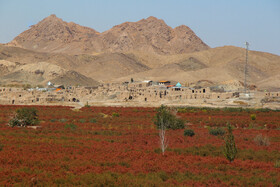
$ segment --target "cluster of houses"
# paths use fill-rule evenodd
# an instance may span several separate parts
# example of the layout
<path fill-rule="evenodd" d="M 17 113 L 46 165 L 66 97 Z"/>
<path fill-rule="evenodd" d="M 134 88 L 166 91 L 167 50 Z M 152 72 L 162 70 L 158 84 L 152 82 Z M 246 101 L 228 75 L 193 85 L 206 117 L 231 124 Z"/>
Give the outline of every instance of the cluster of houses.
<path fill-rule="evenodd" d="M 171 100 L 177 100 L 200 99 L 226 99 L 237 96 L 235 92 L 211 92 L 210 87 L 204 88 L 194 88 L 182 86 L 179 82 L 172 86 L 170 81 L 161 81 L 154 83 L 153 81 L 147 80 L 148 81 L 136 82 L 128 83 L 127 88 L 125 91 L 120 92 L 118 98 L 125 101 L 129 100 L 148 101 Z"/>
<path fill-rule="evenodd" d="M 66 88 L 62 85 L 54 85 L 50 83 L 48 83 L 47 87 L 43 88 L 34 88 L 28 89 L 8 87 L 0 87 L 0 104 L 36 104 L 52 103 L 71 102 L 80 102 L 79 98 L 81 98 L 85 95 L 91 94 L 91 90 L 84 87 L 68 87 Z"/>
<path fill-rule="evenodd" d="M 142 81 L 135 81 L 131 80 L 130 82 L 125 82 L 101 84 L 97 87 L 65 87 L 62 85 L 55 85 L 50 82 L 49 81 L 45 88 L 36 88 L 30 89 L 16 88 L 0 87 L 0 104 L 35 104 L 58 103 L 80 102 L 84 103 L 98 101 L 105 101 L 112 100 L 122 102 L 128 102 L 132 101 L 145 102 L 170 101 L 174 101 L 186 103 L 190 100 L 198 100 L 199 103 L 202 100 L 222 100 L 239 97 L 239 92 L 213 92 L 209 87 L 203 88 L 195 88 L 183 86 L 179 83 L 172 85 L 170 81 L 164 81 L 154 82 L 150 80 Z M 280 92 L 264 92 L 262 93 L 258 93 L 263 95 L 263 97 L 280 97 Z"/>

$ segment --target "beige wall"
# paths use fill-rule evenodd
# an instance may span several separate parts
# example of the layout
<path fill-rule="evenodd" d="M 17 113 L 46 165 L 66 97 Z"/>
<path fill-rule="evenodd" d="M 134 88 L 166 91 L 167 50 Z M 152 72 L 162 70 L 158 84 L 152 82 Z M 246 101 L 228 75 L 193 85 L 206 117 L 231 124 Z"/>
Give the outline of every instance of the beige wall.
<path fill-rule="evenodd" d="M 132 83 L 109 83 L 100 85 L 98 88 L 72 87 L 72 89 L 68 89 L 57 91 L 50 91 L 44 92 L 35 90 L 31 91 L 24 90 L 20 88 L 12 88 L 0 87 L 0 104 L 20 104 L 37 103 L 39 104 L 49 102 L 69 102 L 78 101 L 84 102 L 98 100 L 108 100 L 112 95 L 116 96 L 116 101 L 127 101 L 131 100 L 140 101 L 171 101 L 175 100 L 184 102 L 185 100 L 218 99 L 224 100 L 235 97 L 233 92 L 225 92 L 221 93 L 211 92 L 210 88 L 191 89 L 187 87 L 175 88 L 177 87 L 170 88 L 160 85 L 152 85 L 152 82 L 134 82 Z M 280 92 L 255 92 L 255 96 L 268 97 L 280 97 Z"/>

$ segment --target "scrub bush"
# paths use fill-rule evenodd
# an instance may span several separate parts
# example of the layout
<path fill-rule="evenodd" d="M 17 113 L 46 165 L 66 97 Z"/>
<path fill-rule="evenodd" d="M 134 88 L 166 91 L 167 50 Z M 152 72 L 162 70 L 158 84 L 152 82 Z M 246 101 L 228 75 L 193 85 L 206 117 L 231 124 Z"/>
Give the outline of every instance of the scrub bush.
<path fill-rule="evenodd" d="M 195 135 L 195 132 L 191 129 L 188 129 L 184 130 L 184 136 L 190 136 L 191 137 Z"/>
<path fill-rule="evenodd" d="M 13 118 L 9 121 L 9 126 L 13 126 L 11 127 L 18 126 L 24 126 L 22 127 L 29 126 L 33 126 L 39 124 L 38 116 L 37 113 L 37 109 L 33 108 L 19 108 L 21 109 L 17 109 L 15 114 Z"/>

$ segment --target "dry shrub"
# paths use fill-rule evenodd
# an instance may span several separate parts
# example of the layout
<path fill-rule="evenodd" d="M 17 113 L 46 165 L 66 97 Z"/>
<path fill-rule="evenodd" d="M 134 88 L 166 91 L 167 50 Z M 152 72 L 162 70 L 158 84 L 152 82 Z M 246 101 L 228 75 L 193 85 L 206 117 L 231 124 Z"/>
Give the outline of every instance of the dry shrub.
<path fill-rule="evenodd" d="M 269 146 L 270 144 L 269 138 L 266 136 L 262 136 L 264 135 L 260 134 L 258 135 L 254 138 L 254 142 L 258 145 L 263 146 Z"/>
<path fill-rule="evenodd" d="M 275 168 L 280 168 L 280 160 L 277 160 L 274 165 Z"/>
<path fill-rule="evenodd" d="M 244 106 L 249 104 L 243 101 L 234 101 L 232 102 L 240 105 L 244 105 Z"/>

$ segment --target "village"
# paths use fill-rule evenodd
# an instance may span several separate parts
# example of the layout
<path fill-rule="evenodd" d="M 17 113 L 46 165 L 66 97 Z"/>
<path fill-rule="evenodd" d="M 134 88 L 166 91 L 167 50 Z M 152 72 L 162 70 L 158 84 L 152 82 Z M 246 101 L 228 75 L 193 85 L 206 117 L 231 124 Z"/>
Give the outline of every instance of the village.
<path fill-rule="evenodd" d="M 183 105 L 206 106 L 232 106 L 265 107 L 263 101 L 279 101 L 280 96 L 280 92 L 267 92 L 252 90 L 247 93 L 240 91 L 227 91 L 219 92 L 211 90 L 210 87 L 191 87 L 183 86 L 179 83 L 172 85 L 171 82 L 166 80 L 155 82 L 151 80 L 137 81 L 132 80 L 128 82 L 120 82 L 101 84 L 96 87 L 70 86 L 56 85 L 50 82 L 43 88 L 32 88 L 28 89 L 9 87 L 0 87 L 0 104 L 21 105 L 48 105 L 83 106 L 87 104 L 94 105 L 119 105 L 130 106 L 144 105 L 151 106 L 163 104 Z M 276 109 L 278 104 L 280 103 L 276 103 Z"/>

